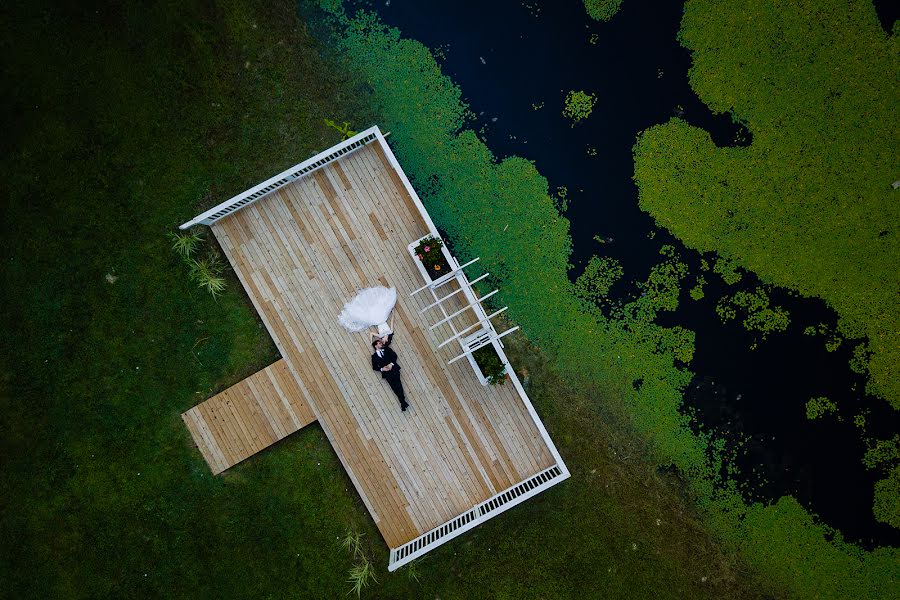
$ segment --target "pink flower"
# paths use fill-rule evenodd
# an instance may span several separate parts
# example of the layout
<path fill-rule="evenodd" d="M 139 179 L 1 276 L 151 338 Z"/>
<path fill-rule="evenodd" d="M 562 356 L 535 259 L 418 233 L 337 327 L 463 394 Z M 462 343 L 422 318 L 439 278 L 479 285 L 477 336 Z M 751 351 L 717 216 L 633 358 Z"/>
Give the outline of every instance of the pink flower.
<path fill-rule="evenodd" d="M 430 246 L 425 246 L 424 248 L 424 252 L 429 252 L 430 250 Z"/>
<path fill-rule="evenodd" d="M 422 254 L 417 254 L 417 256 L 421 261 L 423 258 Z"/>

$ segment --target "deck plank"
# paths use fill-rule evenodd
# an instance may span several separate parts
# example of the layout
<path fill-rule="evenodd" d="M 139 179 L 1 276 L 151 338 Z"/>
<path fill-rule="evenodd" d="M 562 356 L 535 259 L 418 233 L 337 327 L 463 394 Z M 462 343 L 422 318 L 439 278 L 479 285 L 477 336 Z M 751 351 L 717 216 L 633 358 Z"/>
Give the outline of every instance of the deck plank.
<path fill-rule="evenodd" d="M 280 361 L 208 401 L 184 419 L 213 472 L 222 470 L 312 421 L 318 420 L 390 548 L 396 547 L 459 514 L 500 491 L 554 464 L 554 459 L 513 386 L 482 386 L 466 360 L 445 364 L 460 351 L 456 342 L 438 350 L 438 344 L 477 319 L 470 310 L 431 331 L 430 324 L 466 305 L 462 293 L 421 315 L 419 311 L 453 289 L 454 283 L 439 289 L 440 295 L 422 293 L 410 298 L 409 293 L 422 285 L 422 279 L 405 246 L 428 232 L 428 227 L 380 146 L 374 142 L 218 221 L 212 229 L 283 357 Z M 411 410 L 402 414 L 390 389 L 370 367 L 368 334 L 350 334 L 337 325 L 337 314 L 358 289 L 384 282 L 398 288 L 394 341 Z"/>
<path fill-rule="evenodd" d="M 271 379 L 280 376 L 286 368 L 285 360 L 281 359 L 271 365 L 221 392 L 182 414 L 194 441 L 213 473 L 218 474 L 309 424 L 317 419 L 302 398 L 291 399 L 297 408 L 293 418 L 288 418 L 286 410 L 277 416 L 272 410 L 275 400 L 265 397 L 268 392 L 262 391 L 272 388 Z M 289 393 L 297 396 L 296 388 Z"/>

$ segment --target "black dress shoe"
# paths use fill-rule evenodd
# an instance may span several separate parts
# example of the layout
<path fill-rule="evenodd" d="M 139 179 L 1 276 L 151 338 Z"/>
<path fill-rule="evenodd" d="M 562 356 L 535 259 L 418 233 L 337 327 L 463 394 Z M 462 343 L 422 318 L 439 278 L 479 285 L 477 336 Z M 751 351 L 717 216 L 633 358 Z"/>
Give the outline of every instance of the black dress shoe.
<path fill-rule="evenodd" d="M 401 408 L 402 412 L 405 412 L 409 406 L 409 404 L 405 402 L 401 403 Z"/>

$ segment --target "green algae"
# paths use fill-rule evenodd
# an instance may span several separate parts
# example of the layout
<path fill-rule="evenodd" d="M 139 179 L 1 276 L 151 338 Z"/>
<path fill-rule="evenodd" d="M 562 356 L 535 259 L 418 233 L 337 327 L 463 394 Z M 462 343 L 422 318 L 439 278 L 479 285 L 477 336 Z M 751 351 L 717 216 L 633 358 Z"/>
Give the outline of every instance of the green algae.
<path fill-rule="evenodd" d="M 745 147 L 716 147 L 707 132 L 676 119 L 642 132 L 635 147 L 635 179 L 640 191 L 640 206 L 692 249 L 718 252 L 759 276 L 764 282 L 789 288 L 807 296 L 823 298 L 840 316 L 839 332 L 848 339 L 867 337 L 871 353 L 868 360 L 869 390 L 900 409 L 900 345 L 900 320 L 896 292 L 900 283 L 900 246 L 896 239 L 900 208 L 891 185 L 900 169 L 895 146 L 900 133 L 896 81 L 900 66 L 897 28 L 891 36 L 882 29 L 872 4 L 854 0 L 792 1 L 775 6 L 767 0 L 753 0 L 736 5 L 722 0 L 691 0 L 686 3 L 679 39 L 693 53 L 689 84 L 715 113 L 727 112 L 752 132 L 752 143 Z"/>
<path fill-rule="evenodd" d="M 620 9 L 623 0 L 583 0 L 585 8 L 589 16 L 595 20 L 600 21 L 610 21 Z"/>
<path fill-rule="evenodd" d="M 716 312 L 724 323 L 738 317 L 739 313 L 743 316 L 742 323 L 745 329 L 749 332 L 760 334 L 760 340 L 765 340 L 768 335 L 774 332 L 782 332 L 786 330 L 790 322 L 789 314 L 784 308 L 777 306 L 772 306 L 767 291 L 761 287 L 751 291 L 739 291 L 729 296 L 725 296 L 717 303 Z"/>

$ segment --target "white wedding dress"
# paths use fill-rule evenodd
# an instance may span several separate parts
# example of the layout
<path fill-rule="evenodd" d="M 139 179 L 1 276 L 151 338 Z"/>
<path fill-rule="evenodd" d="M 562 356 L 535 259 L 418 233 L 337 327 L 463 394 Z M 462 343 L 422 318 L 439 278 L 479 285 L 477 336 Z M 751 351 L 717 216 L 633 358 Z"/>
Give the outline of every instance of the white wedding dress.
<path fill-rule="evenodd" d="M 392 333 L 386 322 L 396 303 L 397 298 L 396 289 L 378 286 L 364 289 L 358 292 L 356 296 L 344 305 L 344 309 L 338 317 L 338 323 L 350 332 L 359 332 L 376 325 L 380 336 Z"/>

